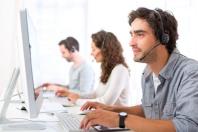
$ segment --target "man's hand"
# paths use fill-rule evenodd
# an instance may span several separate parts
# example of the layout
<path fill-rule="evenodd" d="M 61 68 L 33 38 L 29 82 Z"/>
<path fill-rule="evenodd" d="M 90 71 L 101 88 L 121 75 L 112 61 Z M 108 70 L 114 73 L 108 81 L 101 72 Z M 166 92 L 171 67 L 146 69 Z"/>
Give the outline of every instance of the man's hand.
<path fill-rule="evenodd" d="M 58 91 L 56 90 L 68 89 L 62 86 L 61 85 L 48 83 L 44 83 L 42 86 L 42 87 L 46 87 L 46 90 L 51 90 Z"/>
<path fill-rule="evenodd" d="M 82 112 L 83 110 L 96 109 L 102 109 L 111 111 L 112 109 L 112 107 L 98 102 L 89 102 L 89 101 L 85 103 L 81 108 Z"/>
<path fill-rule="evenodd" d="M 34 90 L 36 97 L 38 97 L 40 93 L 40 91 L 41 91 L 43 87 L 40 86 L 34 89 Z"/>
<path fill-rule="evenodd" d="M 59 96 L 68 96 L 69 92 L 69 91 L 66 87 L 56 84 L 49 83 L 45 83 L 35 89 L 35 94 L 38 96 L 41 90 L 45 88 L 45 90 L 50 90 L 55 91 L 56 95 Z"/>
<path fill-rule="evenodd" d="M 69 91 L 66 87 L 56 84 L 46 83 L 45 82 L 42 86 L 46 88 L 46 90 L 51 90 L 55 91 L 57 97 L 58 96 L 68 96 L 69 92 Z"/>
<path fill-rule="evenodd" d="M 119 122 L 119 118 L 118 113 L 108 111 L 100 109 L 96 110 L 93 110 L 95 111 L 89 113 L 85 116 L 81 122 L 81 124 L 80 128 L 83 129 L 88 130 L 91 126 L 96 125 L 102 125 L 108 127 L 118 127 Z"/>
<path fill-rule="evenodd" d="M 60 88 L 59 86 L 59 88 L 55 90 L 55 91 L 56 96 L 65 97 L 63 96 L 68 96 L 70 93 L 68 89 L 66 88 Z"/>
<path fill-rule="evenodd" d="M 72 101 L 70 102 L 75 103 L 77 99 L 81 98 L 80 97 L 79 94 L 72 92 L 70 92 L 67 97 L 69 101 Z"/>

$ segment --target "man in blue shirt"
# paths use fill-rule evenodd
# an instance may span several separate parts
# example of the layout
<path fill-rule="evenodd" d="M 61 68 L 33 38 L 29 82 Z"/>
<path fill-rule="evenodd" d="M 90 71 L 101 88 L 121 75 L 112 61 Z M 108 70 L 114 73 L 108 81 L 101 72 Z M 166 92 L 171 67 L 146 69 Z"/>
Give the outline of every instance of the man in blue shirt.
<path fill-rule="evenodd" d="M 65 39 L 60 41 L 58 45 L 63 58 L 67 60 L 69 62 L 73 62 L 73 63 L 69 71 L 69 82 L 66 86 L 58 84 L 48 83 L 43 84 L 36 92 L 42 88 L 43 87 L 47 90 L 53 90 L 55 91 L 57 96 L 68 96 L 69 92 L 71 91 L 79 93 L 89 93 L 94 88 L 95 76 L 94 70 L 89 62 L 82 57 L 79 52 L 79 44 L 77 40 L 73 37 L 68 37 Z"/>
<path fill-rule="evenodd" d="M 96 110 L 88 114 L 81 122 L 81 128 L 87 129 L 93 125 L 98 124 L 110 127 L 127 127 L 137 132 L 141 131 L 142 132 L 194 132 L 198 131 L 198 62 L 192 59 L 190 59 L 179 53 L 179 52 L 176 48 L 176 40 L 178 39 L 177 26 L 177 22 L 174 16 L 168 12 L 160 9 L 151 10 L 146 8 L 139 8 L 133 11 L 129 15 L 129 23 L 131 27 L 131 36 L 130 45 L 132 48 L 134 55 L 134 60 L 137 62 L 146 63 L 147 65 L 143 73 L 142 80 L 142 103 L 143 104 L 131 107 L 127 107 L 109 106 L 95 102 L 88 102 L 82 106 L 81 110 L 95 108 Z"/>

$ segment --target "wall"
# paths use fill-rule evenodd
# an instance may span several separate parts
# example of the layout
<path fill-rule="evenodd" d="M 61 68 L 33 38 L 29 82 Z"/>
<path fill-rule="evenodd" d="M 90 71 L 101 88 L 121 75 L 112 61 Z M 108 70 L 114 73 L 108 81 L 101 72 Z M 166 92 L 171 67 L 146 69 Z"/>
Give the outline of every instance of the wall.
<path fill-rule="evenodd" d="M 198 60 L 198 54 L 196 53 L 198 49 L 197 44 L 198 19 L 196 14 L 198 7 L 198 1 L 196 0 L 146 0 L 93 0 L 85 0 L 81 1 L 75 0 L 60 1 L 52 0 L 39 0 L 37 4 L 35 1 L 26 1 L 26 4 L 29 3 L 29 7 L 35 8 L 33 12 L 39 11 L 35 17 L 39 18 L 39 14 L 49 13 L 45 21 L 40 21 L 44 19 L 44 17 L 40 15 L 39 23 L 42 30 L 39 31 L 43 36 L 41 44 L 39 49 L 44 49 L 42 53 L 41 60 L 43 57 L 43 62 L 49 63 L 48 67 L 49 71 L 45 69 L 43 72 L 46 70 L 45 80 L 50 80 L 64 82 L 65 78 L 63 77 L 68 73 L 63 72 L 66 66 L 65 61 L 61 57 L 58 50 L 57 43 L 59 40 L 70 34 L 75 35 L 77 34 L 77 38 L 80 38 L 80 41 L 83 45 L 82 49 L 88 56 L 90 52 L 90 36 L 93 32 L 97 32 L 98 30 L 103 29 L 114 32 L 123 45 L 124 49 L 124 54 L 125 56 L 131 71 L 131 83 L 132 89 L 131 98 L 132 104 L 140 103 L 141 95 L 141 88 L 140 81 L 142 70 L 145 66 L 141 64 L 133 62 L 131 49 L 128 43 L 130 38 L 128 20 L 127 16 L 130 11 L 138 7 L 143 6 L 153 9 L 157 7 L 172 11 L 178 21 L 179 40 L 177 42 L 179 50 L 185 55 Z M 0 63 L 0 91 L 5 88 L 10 74 L 14 66 L 18 64 L 16 60 L 17 55 L 16 55 L 17 29 L 17 13 L 19 9 L 19 0 L 1 0 L 0 7 L 0 19 L 1 17 L 0 26 Z M 73 24 L 69 25 L 67 20 L 72 20 L 77 20 Z M 54 27 L 48 28 L 49 24 L 54 24 Z M 77 8 L 77 13 L 66 13 L 69 11 L 75 12 Z M 48 9 L 42 11 L 41 6 Z M 58 11 L 64 11 L 65 11 L 59 14 Z M 54 64 L 54 60 L 59 63 Z M 56 10 L 53 6 L 57 6 Z M 65 19 L 57 19 L 60 17 Z M 69 4 L 62 4 L 69 2 Z M 52 14 L 49 14 L 51 10 Z M 53 11 L 57 11 L 54 14 Z M 71 4 L 75 3 L 75 5 Z"/>

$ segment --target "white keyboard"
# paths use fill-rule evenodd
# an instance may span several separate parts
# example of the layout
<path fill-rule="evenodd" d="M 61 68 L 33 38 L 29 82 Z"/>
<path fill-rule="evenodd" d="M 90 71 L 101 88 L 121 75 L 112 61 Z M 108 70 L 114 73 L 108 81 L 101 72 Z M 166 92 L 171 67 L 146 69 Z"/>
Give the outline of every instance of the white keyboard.
<path fill-rule="evenodd" d="M 75 104 L 68 100 L 67 97 L 58 97 L 56 96 L 48 99 L 52 102 L 55 102 L 60 104 L 64 106 L 65 107 L 70 107 L 75 105 Z"/>
<path fill-rule="evenodd" d="M 66 108 L 61 105 L 60 103 L 51 101 L 49 99 L 45 99 L 44 101 L 43 99 L 43 104 L 40 111 L 42 114 L 42 112 L 46 113 L 47 112 L 51 113 L 52 111 L 52 113 L 59 112 L 67 112 Z"/>
<path fill-rule="evenodd" d="M 81 117 L 79 115 L 75 115 L 70 113 L 56 113 L 57 118 L 59 119 L 60 123 L 64 130 L 69 131 L 83 131 L 80 129 L 80 125 Z"/>

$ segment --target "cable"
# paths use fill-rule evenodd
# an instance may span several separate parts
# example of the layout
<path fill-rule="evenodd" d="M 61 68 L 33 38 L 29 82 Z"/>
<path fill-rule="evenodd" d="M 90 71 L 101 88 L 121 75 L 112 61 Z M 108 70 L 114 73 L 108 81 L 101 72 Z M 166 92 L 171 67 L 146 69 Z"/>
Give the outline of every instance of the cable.
<path fill-rule="evenodd" d="M 19 97 L 21 100 L 21 96 L 20 95 L 24 93 L 22 92 L 18 92 L 17 94 L 13 94 L 11 97 L 11 98 L 16 96 L 20 96 Z M 0 102 L 2 102 L 6 100 L 7 99 L 9 98 L 4 98 L 0 100 Z"/>
<path fill-rule="evenodd" d="M 18 95 L 20 100 L 22 100 L 21 94 L 24 93 L 19 91 L 19 86 L 18 88 L 17 86 L 16 91 Z"/>

